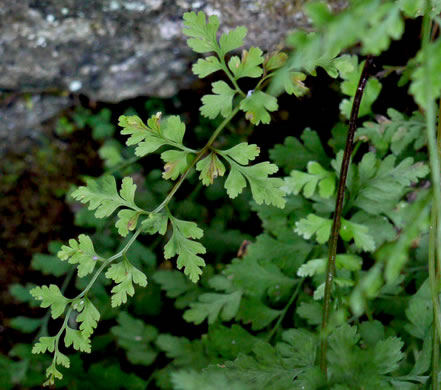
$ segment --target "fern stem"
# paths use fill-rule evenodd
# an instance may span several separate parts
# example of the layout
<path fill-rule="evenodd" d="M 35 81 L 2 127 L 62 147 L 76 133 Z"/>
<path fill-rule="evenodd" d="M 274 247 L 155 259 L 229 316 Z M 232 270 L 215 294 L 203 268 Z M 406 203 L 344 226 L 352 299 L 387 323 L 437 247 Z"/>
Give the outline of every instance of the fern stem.
<path fill-rule="evenodd" d="M 235 89 L 241 96 L 245 98 L 247 96 L 246 95 L 240 88 L 236 80 L 230 71 L 225 61 L 224 55 L 220 52 L 220 48 L 218 52 L 217 52 L 219 59 L 220 57 L 222 69 L 230 80 L 235 88 Z"/>
<path fill-rule="evenodd" d="M 238 105 L 226 119 L 218 126 L 206 144 L 196 155 L 192 162 L 176 183 L 170 192 L 164 200 L 152 213 L 160 212 L 165 207 L 166 207 L 187 176 L 188 174 L 195 165 L 205 154 L 208 151 L 219 134 L 237 113 L 240 109 Z M 125 255 L 128 250 L 136 240 L 142 229 L 138 229 L 133 235 L 121 251 L 107 259 L 106 258 L 93 276 L 84 290 L 74 298 L 68 301 L 72 302 L 75 300 L 83 298 L 88 292 L 94 284 L 96 280 L 105 268 L 115 260 Z M 67 316 L 69 316 L 72 309 L 72 305 L 70 305 Z M 58 338 L 61 333 L 65 325 L 59 330 Z M 143 214 L 147 214 L 146 211 L 139 209 Z"/>
<path fill-rule="evenodd" d="M 119 258 L 125 255 L 128 250 L 135 241 L 138 236 L 141 232 L 141 229 L 138 229 L 133 235 L 121 251 L 109 258 L 104 261 L 103 263 L 95 273 L 84 290 L 78 295 L 74 298 L 70 300 L 72 301 L 84 297 L 88 292 L 95 282 L 98 277 L 101 273 L 110 263 Z"/>
<path fill-rule="evenodd" d="M 438 313 L 440 309 L 439 306 L 439 301 L 437 292 L 436 265 L 436 227 L 437 223 L 435 209 L 432 207 L 431 221 L 429 243 L 429 275 L 431 288 L 433 308 L 433 317 L 434 315 L 433 326 L 432 351 L 432 390 L 438 390 L 439 388 L 437 379 L 439 370 L 439 344 L 440 336 L 439 338 L 440 323 Z"/>
<path fill-rule="evenodd" d="M 432 352 L 432 390 L 439 390 L 439 383 L 438 378 L 439 370 L 440 348 L 440 340 L 441 326 L 439 294 L 439 284 L 440 276 L 441 264 L 440 266 L 441 258 L 437 256 L 436 243 L 436 237 L 438 226 L 438 221 L 436 208 L 434 203 L 431 212 L 430 234 L 429 241 L 429 273 L 432 297 L 434 322 L 433 325 Z M 437 132 L 437 149 L 438 159 L 441 155 L 441 99 L 439 103 L 439 108 Z"/>
<path fill-rule="evenodd" d="M 179 180 L 175 185 L 162 203 L 152 213 L 158 212 L 167 205 L 190 171 L 196 163 L 206 152 L 211 146 L 219 134 L 237 113 L 240 107 L 236 107 L 232 112 L 218 127 L 214 132 L 206 144 L 198 153 L 188 168 L 181 176 Z M 72 302 L 75 300 L 80 299 L 87 295 L 88 292 L 94 284 L 96 280 L 106 267 L 115 260 L 125 255 L 131 246 L 136 240 L 138 236 L 141 232 L 141 228 L 134 233 L 122 250 L 109 258 L 105 259 L 93 276 L 84 290 L 74 298 L 69 300 L 70 304 L 66 317 L 68 318 L 72 310 Z M 59 336 L 66 325 L 67 319 L 65 319 L 63 326 L 57 335 L 57 344 Z"/>
<path fill-rule="evenodd" d="M 432 390 L 439 390 L 438 374 L 439 372 L 439 360 L 440 356 L 439 351 L 439 340 L 438 333 L 435 327 L 433 327 L 433 343 L 432 360 L 433 364 L 432 365 Z"/>
<path fill-rule="evenodd" d="M 339 232 L 340 229 L 344 198 L 346 180 L 350 164 L 356 126 L 360 104 L 367 81 L 369 73 L 369 69 L 373 60 L 371 56 L 368 56 L 365 63 L 362 71 L 354 98 L 350 117 L 348 133 L 340 172 L 339 184 L 338 189 L 331 233 L 329 241 L 329 247 L 325 286 L 323 309 L 323 314 L 321 327 L 322 333 L 321 343 L 320 366 L 321 370 L 326 374 L 327 370 L 327 335 L 325 335 L 328 323 L 331 304 L 331 294 L 335 272 L 335 265 Z"/>
<path fill-rule="evenodd" d="M 300 291 L 300 289 L 303 283 L 304 279 L 303 279 L 299 281 L 299 282 L 285 307 L 280 315 L 278 320 L 272 329 L 267 338 L 267 339 L 268 344 L 276 333 L 282 322 L 288 310 L 294 302 L 298 295 Z"/>
<path fill-rule="evenodd" d="M 431 18 L 430 14 L 431 8 L 431 2 L 426 0 L 425 14 L 423 20 L 423 32 L 422 43 L 423 63 L 425 79 L 424 81 L 425 109 L 425 116 L 431 174 L 433 189 L 433 195 L 430 238 L 429 247 L 429 275 L 433 305 L 434 325 L 436 329 L 437 337 L 433 336 L 432 383 L 432 389 L 438 389 L 439 355 L 439 341 L 441 338 L 441 311 L 439 299 L 439 290 L 437 276 L 439 269 L 437 271 L 437 265 L 441 260 L 441 229 L 440 225 L 441 217 L 441 201 L 439 144 L 440 140 L 437 137 L 435 126 L 436 117 L 431 88 L 432 88 L 430 66 L 429 62 L 430 58 Z M 438 133 L 441 131 L 438 126 Z"/>
<path fill-rule="evenodd" d="M 439 105 L 438 117 L 437 130 L 437 153 L 439 161 L 441 161 L 441 100 L 440 98 Z M 436 261 L 436 280 L 440 281 L 441 273 L 441 259 L 440 252 L 437 252 Z M 439 219 L 437 221 L 437 225 L 438 227 L 438 223 Z M 439 286 L 438 288 L 438 294 L 439 292 Z M 438 213 L 438 218 L 439 218 L 439 214 Z"/>
<path fill-rule="evenodd" d="M 59 340 L 63 332 L 66 328 L 68 324 L 69 319 L 73 309 L 72 310 L 72 306 L 70 306 L 66 314 L 65 318 L 61 327 L 55 337 L 55 341 L 54 360 L 56 356 L 56 352 L 58 351 Z"/>

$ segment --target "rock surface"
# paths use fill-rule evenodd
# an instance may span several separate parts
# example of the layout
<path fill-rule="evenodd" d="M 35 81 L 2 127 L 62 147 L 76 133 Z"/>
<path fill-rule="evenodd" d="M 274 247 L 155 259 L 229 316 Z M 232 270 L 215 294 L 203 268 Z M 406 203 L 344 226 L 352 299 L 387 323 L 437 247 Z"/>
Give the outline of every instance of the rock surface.
<path fill-rule="evenodd" d="M 179 0 L 0 0 L 0 89 L 16 97 L 0 101 L 0 117 L 14 120 L 13 115 L 20 110 L 22 116 L 28 115 L 21 96 L 25 93 L 39 96 L 32 107 L 45 111 L 42 116 L 31 114 L 13 126 L 17 133 L 38 127 L 39 122 L 69 104 L 66 95 L 83 94 L 95 101 L 116 102 L 138 96 L 170 97 L 180 89 L 188 87 L 194 79 L 189 69 L 195 57 L 187 47 L 182 32 L 182 13 L 192 10 L 219 15 L 222 32 L 242 24 L 248 27 L 246 46 L 255 45 L 267 50 L 273 48 L 283 40 L 289 30 L 307 25 L 306 17 L 299 9 L 304 1 L 289 2 L 280 0 L 217 0 L 194 1 Z M 0 142 L 9 135 L 7 127 L 0 131 Z M 339 1 L 329 1 L 338 6 Z"/>

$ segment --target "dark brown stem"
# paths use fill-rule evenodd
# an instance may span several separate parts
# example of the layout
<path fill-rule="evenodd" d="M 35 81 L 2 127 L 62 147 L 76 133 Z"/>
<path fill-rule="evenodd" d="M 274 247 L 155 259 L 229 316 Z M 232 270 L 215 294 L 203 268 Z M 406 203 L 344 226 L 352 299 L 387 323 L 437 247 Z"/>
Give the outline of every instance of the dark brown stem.
<path fill-rule="evenodd" d="M 340 171 L 340 175 L 333 222 L 329 243 L 328 261 L 327 266 L 325 285 L 322 323 L 321 327 L 322 331 L 321 345 L 320 364 L 321 369 L 326 375 L 327 369 L 327 336 L 326 334 L 328 323 L 331 304 L 331 293 L 335 272 L 335 265 L 339 232 L 341 223 L 341 216 L 343 208 L 346 181 L 352 153 L 354 136 L 356 128 L 356 121 L 358 117 L 359 109 L 364 90 L 369 76 L 369 68 L 371 67 L 373 60 L 371 56 L 368 56 L 364 65 L 353 101 L 346 144 Z"/>

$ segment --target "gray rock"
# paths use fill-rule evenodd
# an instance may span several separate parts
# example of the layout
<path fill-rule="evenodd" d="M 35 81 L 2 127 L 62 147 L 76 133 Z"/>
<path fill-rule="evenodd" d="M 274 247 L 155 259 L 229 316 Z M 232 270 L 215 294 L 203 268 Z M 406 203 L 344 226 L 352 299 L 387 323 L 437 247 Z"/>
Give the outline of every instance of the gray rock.
<path fill-rule="evenodd" d="M 34 95 L 45 94 L 36 100 L 44 103 L 45 111 L 44 119 L 66 105 L 66 97 L 60 96 L 66 93 L 87 95 L 92 100 L 114 102 L 138 96 L 170 97 L 180 89 L 188 87 L 194 80 L 189 66 L 196 57 L 187 47 L 181 31 L 183 12 L 194 10 L 219 15 L 222 32 L 242 24 L 248 27 L 247 46 L 255 45 L 269 51 L 283 40 L 287 32 L 295 27 L 307 25 L 307 21 L 300 9 L 302 1 L 292 2 L 277 0 L 207 0 L 203 1 L 171 0 L 0 0 L 0 89 L 15 94 L 30 93 Z M 8 104 L 0 103 L 0 117 L 15 118 L 8 111 L 15 112 L 22 102 L 9 99 Z M 33 129 L 38 124 L 24 118 L 24 123 L 32 123 Z M 53 108 L 48 108 L 49 101 L 53 103 Z M 27 111 L 21 114 L 35 116 Z M 15 128 L 19 132 L 20 125 L 16 123 Z M 49 100 L 47 94 L 53 94 Z"/>
<path fill-rule="evenodd" d="M 0 156 L 10 151 L 17 153 L 23 153 L 38 141 L 42 128 L 41 124 L 50 119 L 62 110 L 70 106 L 72 103 L 70 98 L 66 96 L 56 96 L 48 94 L 36 94 L 19 97 L 12 95 L 7 96 L 4 102 L 0 108 L 0 115 L 2 126 L 0 126 Z"/>

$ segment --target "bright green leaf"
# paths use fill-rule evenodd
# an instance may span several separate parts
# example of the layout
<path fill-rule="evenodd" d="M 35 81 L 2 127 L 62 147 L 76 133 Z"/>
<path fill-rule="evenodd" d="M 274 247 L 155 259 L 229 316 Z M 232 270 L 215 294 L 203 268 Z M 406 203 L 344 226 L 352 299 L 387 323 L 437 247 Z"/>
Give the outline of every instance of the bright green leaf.
<path fill-rule="evenodd" d="M 327 258 L 321 258 L 319 259 L 315 259 L 309 260 L 298 269 L 297 275 L 300 277 L 311 277 L 318 274 L 322 274 L 326 272 Z M 361 269 L 362 259 L 358 256 L 350 254 L 336 254 L 336 269 L 343 269 L 351 271 L 357 271 Z"/>
<path fill-rule="evenodd" d="M 114 226 L 118 229 L 118 233 L 125 238 L 129 232 L 135 230 L 137 226 L 137 222 L 139 217 L 139 212 L 132 210 L 125 209 L 119 211 L 117 215 L 118 215 L 118 220 Z"/>
<path fill-rule="evenodd" d="M 89 236 L 82 234 L 78 238 L 78 242 L 74 239 L 69 239 L 69 246 L 63 245 L 57 255 L 62 261 L 68 260 L 69 264 L 78 264 L 78 276 L 83 277 L 91 273 L 92 273 L 99 258 L 94 249 L 93 244 Z"/>
<path fill-rule="evenodd" d="M 133 296 L 135 291 L 133 285 L 133 283 L 137 284 L 142 287 L 147 286 L 147 279 L 144 273 L 136 268 L 125 258 L 121 262 L 111 265 L 105 275 L 108 278 L 113 280 L 117 285 L 112 288 L 112 297 L 111 299 L 112 307 L 116 307 L 127 302 L 127 295 Z"/>
<path fill-rule="evenodd" d="M 197 14 L 194 12 L 186 12 L 183 17 L 184 21 L 184 26 L 183 33 L 191 38 L 187 40 L 188 46 L 198 53 L 217 52 L 219 47 L 217 43 L 217 33 L 219 26 L 219 20 L 217 16 L 213 15 L 208 18 L 208 24 L 207 22 L 205 13 L 201 12 Z"/>
<path fill-rule="evenodd" d="M 45 286 L 37 287 L 33 288 L 30 292 L 33 297 L 37 300 L 41 301 L 40 306 L 43 308 L 51 307 L 52 318 L 55 319 L 62 315 L 69 300 L 63 296 L 58 286 L 52 284 L 49 286 Z"/>
<path fill-rule="evenodd" d="M 300 317 L 306 320 L 308 324 L 313 325 L 320 325 L 322 321 L 323 309 L 321 303 L 314 301 L 309 302 L 302 302 L 295 312 Z"/>
<path fill-rule="evenodd" d="M 296 97 L 300 97 L 306 94 L 309 90 L 305 85 L 303 82 L 306 78 L 306 74 L 299 72 L 290 72 L 289 75 L 289 82 L 286 83 L 284 87 L 285 88 L 285 92 L 290 95 L 294 94 Z"/>
<path fill-rule="evenodd" d="M 332 224 L 332 220 L 323 218 L 318 216 L 314 214 L 310 214 L 305 218 L 301 219 L 300 221 L 296 222 L 294 231 L 306 239 L 310 239 L 315 233 L 317 236 L 317 242 L 322 244 L 328 241 L 330 235 Z"/>
<path fill-rule="evenodd" d="M 253 124 L 258 125 L 261 121 L 263 125 L 264 124 L 270 124 L 271 118 L 268 112 L 272 112 L 278 109 L 277 99 L 274 97 L 261 91 L 255 91 L 250 94 L 245 99 L 241 101 L 240 105 L 240 109 L 246 113 L 246 118 Z"/>
<path fill-rule="evenodd" d="M 159 113 L 152 116 L 148 121 L 150 127 L 146 126 L 138 116 L 121 116 L 119 119 L 119 126 L 123 127 L 121 134 L 130 136 L 126 142 L 127 145 L 137 145 L 135 152 L 136 155 L 142 157 L 157 150 L 160 147 L 166 144 L 167 142 L 161 135 L 159 122 L 161 115 Z"/>
<path fill-rule="evenodd" d="M 340 231 L 340 235 L 344 241 L 348 241 L 354 238 L 355 245 L 359 248 L 365 251 L 375 251 L 375 242 L 373 238 L 369 233 L 369 228 L 363 225 L 350 222 L 342 218 L 341 223 Z"/>
<path fill-rule="evenodd" d="M 46 369 L 46 377 L 49 379 L 43 383 L 43 386 L 47 386 L 52 385 L 55 383 L 55 379 L 62 379 L 63 377 L 63 375 L 57 370 L 56 365 L 56 361 L 54 360 L 50 366 Z"/>
<path fill-rule="evenodd" d="M 173 227 L 173 233 L 170 239 L 164 248 L 164 257 L 168 259 L 178 254 L 177 264 L 177 268 L 180 269 L 184 267 L 184 273 L 189 276 L 190 280 L 196 283 L 202 273 L 201 267 L 205 266 L 205 261 L 197 254 L 204 254 L 206 251 L 203 245 L 196 241 L 190 240 L 190 238 L 197 239 L 201 238 L 204 232 L 194 223 L 177 219 L 170 215 L 170 220 Z"/>
<path fill-rule="evenodd" d="M 234 56 L 229 60 L 228 65 L 236 80 L 244 77 L 248 77 L 255 78 L 259 77 L 263 74 L 263 70 L 261 64 L 264 62 L 263 53 L 261 49 L 255 47 L 251 47 L 249 51 L 243 49 L 241 60 L 238 56 Z"/>
<path fill-rule="evenodd" d="M 376 24 L 376 28 L 371 30 L 369 34 L 362 35 L 363 49 L 363 53 L 367 53 L 377 55 L 389 47 L 391 39 L 398 39 L 402 36 L 404 29 L 404 22 L 400 14 L 399 6 L 396 4 L 389 3 L 385 4 L 382 4 L 377 8 L 372 20 L 371 23 Z"/>
<path fill-rule="evenodd" d="M 162 146 L 167 145 L 185 149 L 182 143 L 185 132 L 185 124 L 180 120 L 179 116 L 169 116 L 163 128 L 161 128 L 161 112 L 150 117 L 147 122 L 148 126 L 144 124 L 140 118 L 136 116 L 122 116 L 119 123 L 123 128 L 120 134 L 127 135 L 131 135 L 127 141 L 127 145 L 136 145 L 135 154 L 141 157 L 154 152 Z"/>
<path fill-rule="evenodd" d="M 307 198 L 311 198 L 314 194 L 318 184 L 320 197 L 329 198 L 334 194 L 336 177 L 334 173 L 327 171 L 318 163 L 314 161 L 310 161 L 307 166 L 308 173 L 295 170 L 291 172 L 291 176 L 285 179 L 285 189 L 291 193 L 297 195 L 303 189 L 304 196 Z"/>
<path fill-rule="evenodd" d="M 104 144 L 99 148 L 98 153 L 100 157 L 104 162 L 104 166 L 109 169 L 114 168 L 124 163 L 124 159 L 121 153 L 122 146 L 117 140 L 112 139 L 110 140 L 106 140 Z"/>
<path fill-rule="evenodd" d="M 70 359 L 65 355 L 58 351 L 56 351 L 55 358 L 55 360 L 57 365 L 61 365 L 66 368 L 69 368 L 70 366 Z"/>
<path fill-rule="evenodd" d="M 52 337 L 40 337 L 39 342 L 35 343 L 32 349 L 32 353 L 34 354 L 45 353 L 46 351 L 53 352 L 54 352 L 55 348 L 55 343 L 56 337 L 54 336 Z"/>
<path fill-rule="evenodd" d="M 218 157 L 216 153 L 211 153 L 203 159 L 198 162 L 196 166 L 196 169 L 201 172 L 199 178 L 201 179 L 203 184 L 207 186 L 213 183 L 214 179 L 220 176 L 223 176 L 225 172 L 225 167 Z"/>
<path fill-rule="evenodd" d="M 296 274 L 300 277 L 309 277 L 313 276 L 317 274 L 323 274 L 326 270 L 326 265 L 327 263 L 325 258 L 322 258 L 318 259 L 314 259 L 310 260 L 301 266 Z"/>
<path fill-rule="evenodd" d="M 219 70 L 222 70 L 222 66 L 217 58 L 213 56 L 206 57 L 208 58 L 198 60 L 197 63 L 193 64 L 192 69 L 193 73 L 201 78 L 203 78 Z"/>
<path fill-rule="evenodd" d="M 358 83 L 364 66 L 364 61 L 353 72 L 342 75 L 345 80 L 341 84 L 341 89 L 343 93 L 351 97 L 351 99 L 344 99 L 340 104 L 340 110 L 345 117 L 349 118 L 355 94 L 358 87 Z M 371 112 L 371 106 L 378 97 L 382 87 L 382 84 L 375 78 L 371 78 L 367 81 L 361 102 L 359 112 L 359 117 L 365 116 Z"/>
<path fill-rule="evenodd" d="M 264 66 L 267 72 L 281 68 L 286 62 L 288 58 L 287 54 L 283 52 L 280 52 L 275 54 L 270 57 L 264 62 Z"/>
<path fill-rule="evenodd" d="M 233 99 L 236 93 L 236 91 L 229 87 L 227 83 L 223 81 L 217 81 L 212 84 L 212 90 L 215 94 L 206 95 L 202 97 L 202 102 L 203 104 L 200 108 L 201 114 L 207 118 L 214 119 L 220 114 L 225 118 L 229 116 L 232 111 L 232 107 Z"/>
<path fill-rule="evenodd" d="M 147 135 L 146 130 L 147 132 L 148 128 L 139 117 L 135 115 L 131 116 L 123 116 L 125 115 L 119 117 L 119 126 L 125 128 L 121 132 L 121 134 L 126 135 L 131 135 L 127 141 L 127 145 L 133 145 L 137 144 L 145 139 Z"/>
<path fill-rule="evenodd" d="M 238 163 L 242 165 L 247 165 L 251 161 L 255 159 L 260 153 L 260 149 L 257 145 L 253 144 L 249 144 L 245 142 L 238 144 L 231 148 L 221 152 L 227 155 L 233 159 Z"/>
<path fill-rule="evenodd" d="M 100 313 L 93 304 L 88 298 L 81 298 L 77 304 L 81 309 L 80 314 L 76 317 L 76 321 L 80 323 L 79 329 L 84 337 L 90 337 L 96 327 L 98 322 L 100 318 Z"/>
<path fill-rule="evenodd" d="M 285 193 L 281 188 L 283 184 L 283 180 L 278 178 L 268 178 L 268 175 L 275 173 L 278 169 L 276 165 L 265 162 L 259 163 L 248 167 L 239 165 L 222 151 L 222 155 L 229 161 L 231 168 L 230 172 L 225 183 L 225 187 L 229 196 L 234 199 L 240 193 L 246 185 L 245 177 L 249 183 L 253 197 L 257 204 L 263 203 L 281 208 L 285 207 Z"/>
<path fill-rule="evenodd" d="M 225 187 L 230 198 L 234 199 L 235 198 L 241 193 L 246 186 L 246 181 L 244 177 L 238 169 L 231 168 L 230 172 L 225 182 Z"/>
<path fill-rule="evenodd" d="M 117 191 L 115 178 L 112 176 L 105 176 L 97 180 L 90 180 L 87 184 L 87 186 L 82 186 L 80 187 L 72 193 L 72 197 L 82 203 L 89 203 L 88 210 L 96 210 L 94 215 L 98 218 L 102 218 L 110 216 L 118 207 L 126 207 L 136 209 L 138 208 L 134 202 L 134 194 L 136 190 L 136 186 L 133 182 L 133 179 L 129 177 L 123 179 L 120 196 Z"/>
<path fill-rule="evenodd" d="M 163 130 L 164 137 L 172 141 L 182 145 L 185 132 L 185 124 L 181 120 L 179 116 L 170 116 L 167 120 L 165 127 Z"/>
<path fill-rule="evenodd" d="M 234 50 L 240 47 L 244 44 L 243 40 L 247 33 L 247 28 L 243 26 L 239 26 L 232 30 L 227 33 L 222 34 L 219 40 L 220 47 L 222 56 L 229 52 Z"/>
<path fill-rule="evenodd" d="M 143 221 L 141 225 L 144 232 L 146 232 L 150 234 L 154 234 L 158 232 L 159 234 L 163 235 L 167 232 L 168 218 L 164 213 L 150 213 L 148 218 Z"/>
<path fill-rule="evenodd" d="M 173 150 L 169 150 L 161 153 L 161 159 L 165 162 L 163 174 L 163 178 L 167 180 L 169 179 L 174 180 L 178 178 L 180 174 L 184 173 L 187 168 L 189 164 L 189 160 L 191 156 L 188 151 Z"/>
<path fill-rule="evenodd" d="M 91 353 L 90 339 L 84 336 L 81 331 L 73 329 L 66 325 L 65 331 L 65 335 L 64 342 L 66 347 L 73 345 L 73 348 L 81 352 Z"/>

